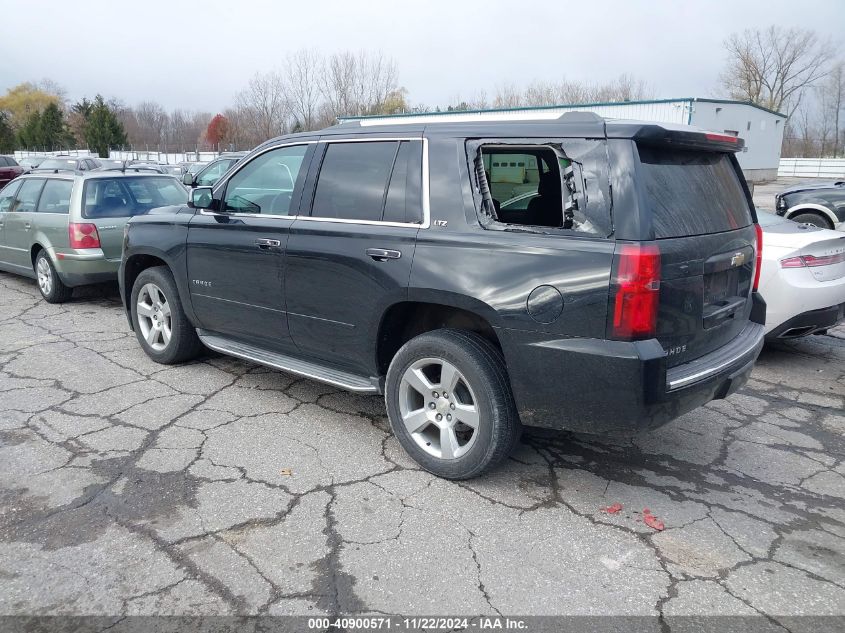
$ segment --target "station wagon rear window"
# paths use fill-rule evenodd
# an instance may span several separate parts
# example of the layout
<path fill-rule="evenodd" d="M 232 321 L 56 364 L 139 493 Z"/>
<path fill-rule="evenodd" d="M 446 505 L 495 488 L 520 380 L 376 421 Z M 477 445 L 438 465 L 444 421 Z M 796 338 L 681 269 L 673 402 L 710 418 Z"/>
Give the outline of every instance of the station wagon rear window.
<path fill-rule="evenodd" d="M 644 146 L 638 146 L 656 239 L 716 233 L 745 227 L 752 223 L 749 206 L 738 176 L 728 155 L 723 153 Z"/>
<path fill-rule="evenodd" d="M 123 177 L 90 179 L 85 184 L 82 216 L 86 218 L 128 217 L 144 213 L 153 208 L 164 206 L 185 204 L 187 200 L 187 192 L 177 180 L 168 176 L 156 177 Z"/>

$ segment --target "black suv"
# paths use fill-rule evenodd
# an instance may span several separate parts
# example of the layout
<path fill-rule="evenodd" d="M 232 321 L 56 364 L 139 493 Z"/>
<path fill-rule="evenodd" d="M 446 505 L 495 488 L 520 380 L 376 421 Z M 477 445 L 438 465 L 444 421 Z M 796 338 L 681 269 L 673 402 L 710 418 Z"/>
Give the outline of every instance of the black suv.
<path fill-rule="evenodd" d="M 447 478 L 470 478 L 505 458 L 518 441 L 521 424 L 589 432 L 632 429 L 661 424 L 711 400 L 726 397 L 745 382 L 763 343 L 765 305 L 755 291 L 761 238 L 750 196 L 734 155 L 744 145 L 738 138 L 650 124 L 606 120 L 577 112 L 549 121 L 369 125 L 355 121 L 317 132 L 279 137 L 256 148 L 215 186 L 194 188 L 188 207 L 166 207 L 132 219 L 126 231 L 120 280 L 128 318 L 148 356 L 164 364 L 186 361 L 208 348 L 359 392 L 384 394 L 392 429 L 409 454 L 425 468 Z"/>

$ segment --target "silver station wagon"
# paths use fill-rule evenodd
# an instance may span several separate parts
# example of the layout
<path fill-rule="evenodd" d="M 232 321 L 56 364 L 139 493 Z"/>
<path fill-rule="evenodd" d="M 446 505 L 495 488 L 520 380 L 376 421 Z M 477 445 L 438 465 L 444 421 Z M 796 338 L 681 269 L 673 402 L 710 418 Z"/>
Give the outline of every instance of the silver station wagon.
<path fill-rule="evenodd" d="M 36 279 L 42 295 L 48 302 L 59 303 L 69 299 L 74 287 L 116 279 L 121 259 L 124 226 L 130 217 L 144 213 L 155 207 L 184 204 L 187 200 L 187 191 L 178 179 L 172 176 L 152 173 L 90 172 L 57 172 L 51 173 L 37 173 L 19 177 L 0 190 L 0 269 Z"/>

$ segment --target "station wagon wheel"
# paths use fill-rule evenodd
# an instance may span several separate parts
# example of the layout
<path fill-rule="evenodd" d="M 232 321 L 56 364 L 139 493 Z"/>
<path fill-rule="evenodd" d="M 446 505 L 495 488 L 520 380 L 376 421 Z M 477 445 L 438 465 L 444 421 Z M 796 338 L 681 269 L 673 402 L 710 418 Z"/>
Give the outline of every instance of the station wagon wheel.
<path fill-rule="evenodd" d="M 61 303 L 68 300 L 72 294 L 72 289 L 64 284 L 58 275 L 53 264 L 46 251 L 41 249 L 36 257 L 34 266 L 38 287 L 44 299 L 50 303 Z"/>
<path fill-rule="evenodd" d="M 470 450 L 476 438 L 479 424 L 479 415 L 473 390 L 464 376 L 454 365 L 445 360 L 437 358 L 424 358 L 414 363 L 405 370 L 400 385 L 399 406 L 403 422 L 408 432 L 419 447 L 436 458 L 447 460 L 459 458 Z"/>
<path fill-rule="evenodd" d="M 171 364 L 182 362 L 196 357 L 202 351 L 202 345 L 192 324 L 185 315 L 176 283 L 170 270 L 164 266 L 157 266 L 142 270 L 132 284 L 132 290 L 127 302 L 131 309 L 131 318 L 137 339 L 148 356 L 158 363 Z"/>
<path fill-rule="evenodd" d="M 490 340 L 474 332 L 449 328 L 443 328 L 416 336 L 404 344 L 395 354 L 388 369 L 385 384 L 385 400 L 391 427 L 400 444 L 413 459 L 429 472 L 448 479 L 466 479 L 478 476 L 507 458 L 518 444 L 521 428 L 502 351 Z"/>

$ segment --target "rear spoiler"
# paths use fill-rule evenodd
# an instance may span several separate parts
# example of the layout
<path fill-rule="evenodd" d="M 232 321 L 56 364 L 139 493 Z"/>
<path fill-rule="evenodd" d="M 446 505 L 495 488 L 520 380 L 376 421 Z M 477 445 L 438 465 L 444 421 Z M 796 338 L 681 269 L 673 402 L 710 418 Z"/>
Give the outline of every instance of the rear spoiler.
<path fill-rule="evenodd" d="M 745 144 L 742 138 L 727 134 L 694 130 L 669 128 L 657 125 L 643 125 L 632 138 L 638 143 L 715 151 L 728 152 L 740 152 L 744 150 Z"/>

